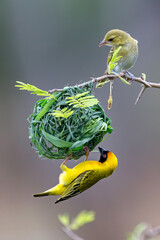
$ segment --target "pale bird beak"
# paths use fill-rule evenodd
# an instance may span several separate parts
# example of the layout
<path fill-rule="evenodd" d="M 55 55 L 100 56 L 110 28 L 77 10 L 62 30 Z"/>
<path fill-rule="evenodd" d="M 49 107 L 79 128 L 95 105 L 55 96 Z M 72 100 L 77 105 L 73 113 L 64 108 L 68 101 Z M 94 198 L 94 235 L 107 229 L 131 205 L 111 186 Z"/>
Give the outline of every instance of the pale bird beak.
<path fill-rule="evenodd" d="M 108 43 L 104 40 L 101 40 L 103 41 L 99 44 L 99 48 L 100 47 L 107 44 Z"/>

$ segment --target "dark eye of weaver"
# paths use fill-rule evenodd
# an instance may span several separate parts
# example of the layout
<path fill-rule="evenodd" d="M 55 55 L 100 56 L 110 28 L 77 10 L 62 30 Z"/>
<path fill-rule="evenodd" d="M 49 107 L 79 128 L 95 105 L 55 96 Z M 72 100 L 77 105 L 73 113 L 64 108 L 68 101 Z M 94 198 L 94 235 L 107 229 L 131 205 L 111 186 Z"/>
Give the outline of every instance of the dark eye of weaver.
<path fill-rule="evenodd" d="M 114 38 L 110 38 L 109 41 L 113 41 Z"/>

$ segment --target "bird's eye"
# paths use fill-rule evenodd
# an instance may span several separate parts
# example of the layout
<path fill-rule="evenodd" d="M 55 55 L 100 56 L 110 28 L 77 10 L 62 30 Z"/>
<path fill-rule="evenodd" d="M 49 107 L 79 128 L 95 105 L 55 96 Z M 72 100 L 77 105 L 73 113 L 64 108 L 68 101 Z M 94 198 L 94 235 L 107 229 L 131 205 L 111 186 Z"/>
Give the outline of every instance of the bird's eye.
<path fill-rule="evenodd" d="M 110 38 L 109 41 L 113 41 L 114 38 Z"/>

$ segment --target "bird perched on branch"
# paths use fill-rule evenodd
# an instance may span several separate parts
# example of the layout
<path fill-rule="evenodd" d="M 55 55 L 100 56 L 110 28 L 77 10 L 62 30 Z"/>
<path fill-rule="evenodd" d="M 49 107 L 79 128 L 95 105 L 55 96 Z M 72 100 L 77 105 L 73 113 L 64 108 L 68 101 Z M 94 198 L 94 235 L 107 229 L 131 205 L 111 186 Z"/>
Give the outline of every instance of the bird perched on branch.
<path fill-rule="evenodd" d="M 105 37 L 99 45 L 99 47 L 104 46 L 102 45 L 107 45 L 112 47 L 109 53 L 107 61 L 107 66 L 108 66 L 111 59 L 115 50 L 121 47 L 117 55 L 117 57 L 120 56 L 122 57 L 118 60 L 117 64 L 113 70 L 114 72 L 119 73 L 124 70 L 127 70 L 131 68 L 135 63 L 137 59 L 138 55 L 138 41 L 131 37 L 127 32 L 117 29 L 113 29 L 106 33 Z"/>
<path fill-rule="evenodd" d="M 100 180 L 108 177 L 114 172 L 118 164 L 118 162 L 116 156 L 111 152 L 103 149 L 99 147 L 100 155 L 100 160 L 98 161 L 85 161 L 80 163 L 73 168 L 68 168 L 63 162 L 61 165 L 62 172 L 59 177 L 59 184 L 58 184 L 54 187 L 44 192 L 32 195 L 35 197 L 39 197 L 53 195 L 61 195 L 56 201 L 55 203 L 68 199 L 77 195 L 86 190 L 92 186 Z"/>

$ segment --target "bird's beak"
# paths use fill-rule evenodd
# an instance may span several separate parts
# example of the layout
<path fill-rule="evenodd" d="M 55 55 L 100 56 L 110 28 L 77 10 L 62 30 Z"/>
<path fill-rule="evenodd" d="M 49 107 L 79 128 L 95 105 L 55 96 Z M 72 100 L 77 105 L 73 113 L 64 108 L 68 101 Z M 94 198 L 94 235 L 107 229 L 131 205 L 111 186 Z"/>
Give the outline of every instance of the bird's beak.
<path fill-rule="evenodd" d="M 107 44 L 108 43 L 104 40 L 101 40 L 103 41 L 99 44 L 99 48 L 100 47 Z"/>
<path fill-rule="evenodd" d="M 103 155 L 104 151 L 106 151 L 106 150 L 100 147 L 98 147 L 99 149 L 100 154 Z"/>

